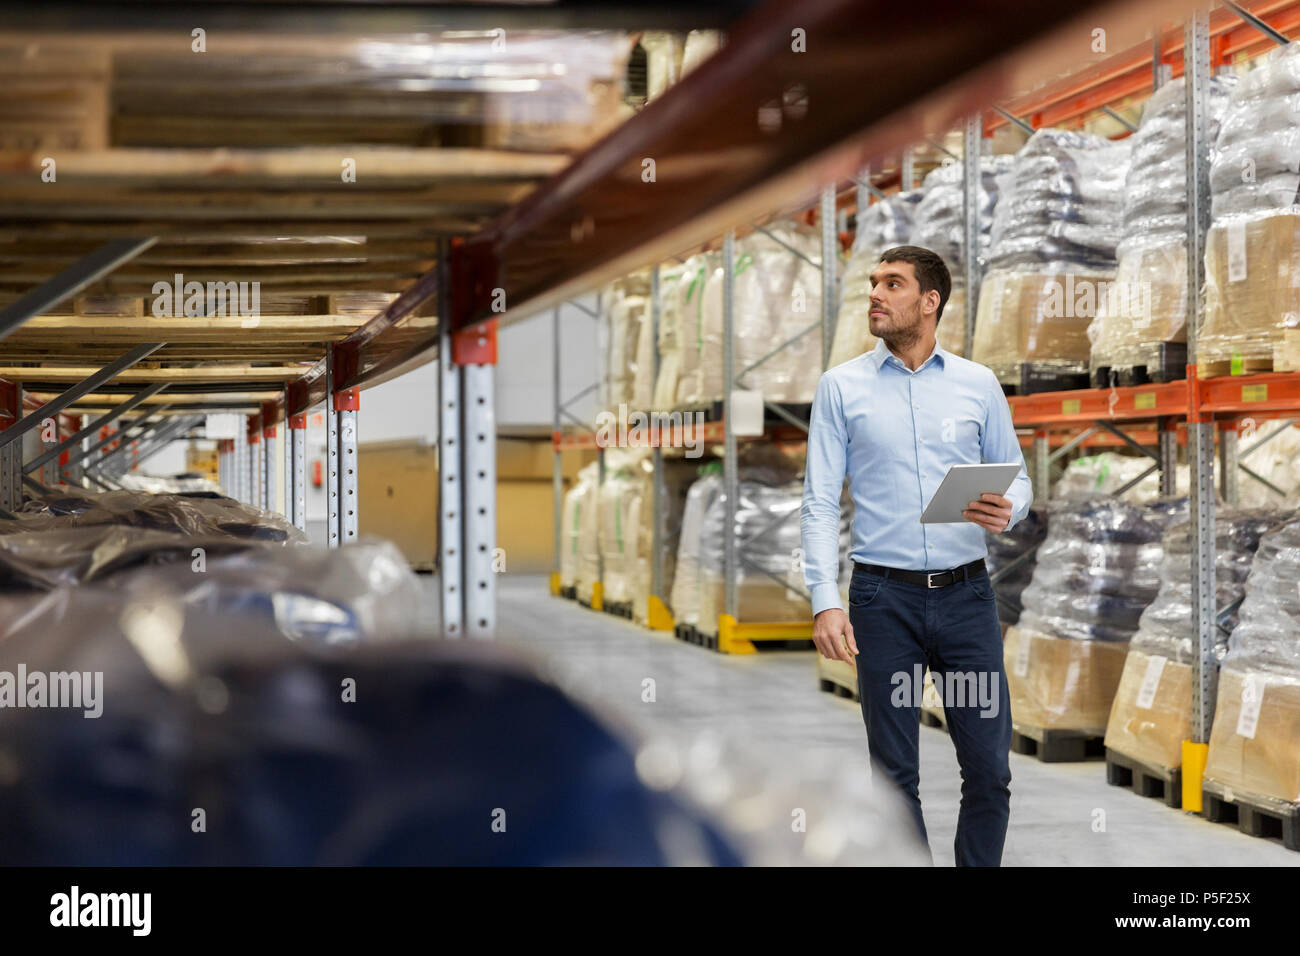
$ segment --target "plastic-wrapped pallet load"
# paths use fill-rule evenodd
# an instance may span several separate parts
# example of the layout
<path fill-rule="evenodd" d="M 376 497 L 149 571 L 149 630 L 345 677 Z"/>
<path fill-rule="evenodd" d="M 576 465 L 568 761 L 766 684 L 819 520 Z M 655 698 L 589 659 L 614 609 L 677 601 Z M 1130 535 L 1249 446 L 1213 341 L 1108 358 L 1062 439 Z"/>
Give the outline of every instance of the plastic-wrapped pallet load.
<path fill-rule="evenodd" d="M 1245 587 L 1245 597 L 1219 673 L 1217 702 L 1204 775 L 1207 786 L 1216 784 L 1229 800 L 1245 798 L 1260 802 L 1300 803 L 1300 587 L 1300 520 L 1293 519 L 1262 537 Z"/>
<path fill-rule="evenodd" d="M 1192 539 L 1190 523 L 1182 522 L 1164 534 L 1160 589 L 1156 598 L 1144 611 L 1129 648 L 1104 738 L 1106 748 L 1151 767 L 1170 770 L 1182 767 L 1181 743 L 1191 737 L 1193 672 L 1191 570 Z M 1261 535 L 1283 523 L 1286 517 L 1276 511 L 1220 511 L 1215 518 L 1216 608 L 1228 608 L 1241 598 Z M 1222 661 L 1227 649 L 1226 632 L 1216 627 L 1215 660 Z M 1237 620 L 1234 613 L 1224 624 L 1230 633 Z"/>
<path fill-rule="evenodd" d="M 711 462 L 700 467 L 700 477 L 690 485 L 682 518 L 675 571 L 670 592 L 670 606 L 676 623 L 699 627 L 699 593 L 701 578 L 700 553 L 701 535 L 705 517 L 723 489 L 721 462 Z"/>
<path fill-rule="evenodd" d="M 605 288 L 601 297 L 601 309 L 607 337 L 601 399 L 604 408 L 617 409 L 620 404 L 635 408 L 635 390 L 639 374 L 648 381 L 648 372 L 638 373 L 638 352 L 641 344 L 643 322 L 648 321 L 649 293 L 649 275 L 643 272 L 623 277 Z M 648 407 L 650 397 L 647 393 L 645 404 L 639 407 Z"/>
<path fill-rule="evenodd" d="M 1206 238 L 1205 316 L 1197 337 L 1198 374 L 1203 377 L 1271 368 L 1279 371 L 1300 369 L 1300 210 L 1296 199 L 1300 181 L 1300 118 L 1295 107 L 1300 98 L 1300 52 L 1290 45 L 1273 49 L 1256 69 L 1240 77 L 1231 95 L 1220 128 L 1211 163 L 1212 222 Z"/>
<path fill-rule="evenodd" d="M 649 591 L 648 568 L 649 542 L 643 531 L 651 531 L 648 511 L 651 503 L 652 466 L 647 449 L 607 449 L 606 454 L 606 477 L 598 493 L 600 551 L 603 570 L 602 600 L 604 605 L 629 603 L 643 608 Z"/>
<path fill-rule="evenodd" d="M 576 597 L 591 606 L 601 579 L 599 524 L 598 477 L 598 463 L 593 463 L 579 471 L 579 483 L 574 490 L 583 489 L 577 496 L 574 543 L 576 547 Z"/>
<path fill-rule="evenodd" d="M 1145 105 L 1139 130 L 1131 137 L 1131 160 L 1124 188 L 1123 234 L 1117 249 L 1117 272 L 1114 281 L 1098 299 L 1096 317 L 1087 330 L 1091 343 L 1090 369 L 1147 367 L 1149 372 L 1162 366 L 1162 343 L 1183 343 L 1163 356 L 1165 365 L 1183 377 L 1186 352 L 1186 229 L 1185 86 L 1182 77 L 1159 88 Z M 1209 137 L 1213 143 L 1236 77 L 1226 74 L 1209 80 Z"/>
<path fill-rule="evenodd" d="M 1239 474 L 1239 490 L 1240 502 L 1243 507 L 1279 507 L 1300 506 L 1300 427 L 1291 427 L 1272 437 L 1245 461 L 1251 469 L 1281 491 L 1281 495 L 1268 486 L 1243 473 Z M 1240 433 L 1240 449 L 1245 450 L 1262 436 L 1252 423 L 1251 430 Z M 1267 433 L 1273 430 L 1273 424 L 1266 421 Z"/>
<path fill-rule="evenodd" d="M 1090 349 L 1086 328 L 1096 312 L 1098 294 L 1114 279 L 1116 247 L 1121 233 L 1123 184 L 1128 165 L 1129 145 L 1080 132 L 1047 129 L 1036 132 L 1016 155 L 1009 184 L 1000 192 L 989 250 L 989 270 L 981 285 L 973 359 L 992 368 L 1003 383 L 1020 385 L 1022 362 L 1060 372 L 1087 373 Z"/>
<path fill-rule="evenodd" d="M 690 256 L 683 265 L 670 315 L 675 312 L 677 329 L 681 344 L 678 375 L 674 383 L 674 406 L 703 403 L 706 391 L 711 388 L 721 393 L 722 346 L 720 332 L 706 329 L 704 305 L 705 292 L 713 276 L 721 273 L 720 256 L 713 251 Z M 721 295 L 721 286 L 714 286 L 717 295 Z"/>
<path fill-rule="evenodd" d="M 1037 562 L 1037 553 L 1033 550 L 1046 539 L 1047 531 L 1047 508 L 1035 507 L 1030 509 L 1026 517 L 1007 533 L 995 535 L 986 532 L 985 536 L 988 552 L 987 566 L 991 577 L 1028 553 L 1024 560 L 995 583 L 995 592 L 1000 599 L 998 612 L 1001 622 L 1008 625 L 1017 623 L 1020 616 L 1021 595 L 1030 582 Z"/>
<path fill-rule="evenodd" d="M 659 372 L 654 384 L 650 408 L 659 411 L 671 411 L 676 407 L 678 384 L 682 369 L 683 350 L 685 342 L 683 323 L 684 316 L 683 287 L 683 278 L 686 274 L 686 265 L 679 268 L 660 268 L 660 316 L 658 341 L 659 359 Z"/>
<path fill-rule="evenodd" d="M 1004 651 L 1014 723 L 1031 728 L 1069 730 L 1102 736 L 1126 657 L 1128 640 L 1137 629 L 1141 613 L 1158 593 L 1162 533 L 1173 521 L 1186 516 L 1187 499 L 1164 499 L 1140 508 L 1108 497 L 1052 505 L 1047 536 L 1039 550 L 1033 578 L 1021 597 L 1023 608 L 1018 623 L 1007 630 Z"/>
<path fill-rule="evenodd" d="M 855 358 L 875 345 L 869 330 L 870 275 L 878 263 L 880 254 L 890 247 L 911 243 L 915 210 L 923 196 L 923 190 L 915 189 L 890 196 L 859 211 L 855 238 L 841 285 L 840 303 L 829 362 L 830 368 Z"/>
<path fill-rule="evenodd" d="M 804 593 L 799 514 L 802 503 L 802 483 L 799 473 L 802 463 L 792 459 L 781 461 L 780 454 L 753 445 L 744 452 L 750 457 L 741 464 L 738 498 L 735 517 L 737 620 L 744 622 L 811 622 L 811 607 Z M 709 635 L 718 633 L 718 618 L 725 610 L 724 564 L 726 495 L 720 488 L 706 510 L 701 527 L 699 549 L 700 585 L 698 593 L 698 630 Z M 851 540 L 852 511 L 846 491 L 841 500 L 840 537 L 840 580 L 845 581 Z"/>
<path fill-rule="evenodd" d="M 1101 452 L 1094 455 L 1080 457 L 1070 462 L 1060 480 L 1052 488 L 1052 498 L 1063 500 L 1079 500 L 1097 495 L 1112 495 L 1151 468 L 1153 461 L 1149 457 L 1109 452 Z M 1152 471 L 1118 497 L 1122 500 L 1138 506 L 1154 499 L 1160 494 L 1160 477 L 1158 471 Z M 1190 474 L 1187 464 L 1178 464 L 1175 470 L 1176 489 L 1189 488 Z M 1214 464 L 1215 485 L 1218 485 L 1218 462 L 1217 457 Z"/>
<path fill-rule="evenodd" d="M 584 517 L 589 521 L 594 520 L 593 502 L 598 474 L 598 462 L 593 462 L 580 469 L 573 486 L 564 494 L 562 518 L 561 586 L 565 588 L 577 588 L 580 578 L 580 570 L 582 563 L 580 545 L 582 535 L 581 530 Z"/>
<path fill-rule="evenodd" d="M 923 196 L 915 211 L 911 243 L 933 250 L 943 258 L 951 273 L 953 288 L 936 331 L 938 345 L 955 354 L 965 356 L 965 310 L 966 306 L 963 166 L 959 162 L 933 169 L 925 178 L 922 188 Z M 998 197 L 998 181 L 1013 169 L 1013 156 L 987 156 L 981 159 L 981 183 L 979 201 L 979 247 L 976 258 L 982 267 L 987 257 L 993 219 Z M 874 348 L 874 337 L 868 337 L 867 348 Z"/>
<path fill-rule="evenodd" d="M 820 337 L 815 333 L 799 335 L 819 320 L 821 309 L 821 271 L 814 263 L 820 261 L 820 239 L 811 231 L 790 221 L 766 226 L 772 236 L 756 231 L 736 241 L 734 309 L 734 367 L 741 387 L 760 391 L 766 400 L 788 403 L 810 403 L 821 371 Z M 689 356 L 691 345 L 688 303 L 686 353 L 679 395 L 681 404 L 700 404 L 723 400 L 723 271 L 719 265 L 706 278 L 702 298 L 696 302 L 696 356 Z M 744 370 L 784 343 L 789 343 L 749 372 Z M 789 250 L 797 249 L 806 259 Z"/>

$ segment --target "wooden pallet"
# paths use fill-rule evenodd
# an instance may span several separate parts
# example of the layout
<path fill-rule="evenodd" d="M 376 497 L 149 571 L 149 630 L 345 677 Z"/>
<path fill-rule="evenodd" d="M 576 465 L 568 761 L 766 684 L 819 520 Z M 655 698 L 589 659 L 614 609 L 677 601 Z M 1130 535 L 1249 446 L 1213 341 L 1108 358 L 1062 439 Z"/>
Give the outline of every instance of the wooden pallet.
<path fill-rule="evenodd" d="M 1272 355 L 1267 357 L 1242 357 L 1238 369 L 1234 373 L 1233 362 L 1227 359 L 1223 359 L 1197 362 L 1197 378 L 1205 379 L 1237 375 L 1273 372 L 1274 366 Z"/>
<path fill-rule="evenodd" d="M 1162 799 L 1166 806 L 1176 809 L 1182 808 L 1182 782 L 1181 768 L 1164 768 L 1151 765 L 1107 747 L 1105 752 L 1107 784 L 1128 787 L 1140 796 Z"/>
<path fill-rule="evenodd" d="M 683 623 L 675 625 L 674 636 L 679 640 L 712 650 L 717 650 L 717 636 L 704 634 L 692 625 Z"/>
<path fill-rule="evenodd" d="M 602 610 L 609 614 L 629 620 L 633 620 L 633 603 L 629 601 L 627 602 L 604 602 L 602 606 Z"/>
<path fill-rule="evenodd" d="M 559 596 L 571 600 L 577 601 L 577 588 L 572 586 L 570 587 L 564 587 L 560 588 Z"/>
<path fill-rule="evenodd" d="M 1186 378 L 1187 351 L 1185 342 L 1162 342 L 1152 346 L 1146 363 L 1130 365 L 1099 366 L 1091 372 L 1091 383 L 1094 388 L 1125 387 L 1182 380 Z"/>
<path fill-rule="evenodd" d="M 1043 762 L 1076 762 L 1104 756 L 1104 737 L 1080 731 L 1038 728 L 1019 724 L 1013 724 L 1011 752 L 1035 757 Z"/>
<path fill-rule="evenodd" d="M 850 688 L 837 681 L 823 677 L 819 678 L 819 687 L 821 691 L 831 693 L 839 697 L 855 701 L 858 701 L 858 695 L 855 689 Z"/>
<path fill-rule="evenodd" d="M 1268 838 L 1279 838 L 1287 849 L 1300 852 L 1300 805 L 1269 797 L 1235 791 L 1216 781 L 1205 777 L 1202 783 L 1203 807 L 1202 814 L 1209 822 L 1236 823 L 1241 832 L 1250 836 Z"/>

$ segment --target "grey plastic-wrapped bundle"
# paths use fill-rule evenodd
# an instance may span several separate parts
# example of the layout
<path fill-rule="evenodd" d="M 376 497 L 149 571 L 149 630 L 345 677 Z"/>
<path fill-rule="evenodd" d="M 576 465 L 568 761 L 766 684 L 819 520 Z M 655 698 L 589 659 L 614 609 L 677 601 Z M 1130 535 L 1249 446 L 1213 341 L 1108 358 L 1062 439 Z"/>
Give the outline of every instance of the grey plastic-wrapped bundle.
<path fill-rule="evenodd" d="M 1131 648 L 1151 656 L 1158 655 L 1179 664 L 1193 663 L 1191 572 L 1192 539 L 1190 521 L 1172 526 L 1165 534 L 1162 543 L 1161 583 L 1158 595 L 1142 614 L 1138 630 L 1131 640 Z M 1229 608 L 1241 598 L 1262 535 L 1286 520 L 1281 512 L 1267 510 L 1221 511 L 1215 517 L 1216 609 Z M 1221 662 L 1228 647 L 1227 636 L 1238 622 L 1235 612 L 1222 622 L 1227 629 L 1215 628 L 1215 658 Z"/>
<path fill-rule="evenodd" d="M 1030 509 L 1025 519 L 1017 523 L 1010 531 L 996 535 L 986 532 L 985 537 L 988 552 L 987 565 L 991 576 L 1019 561 L 996 582 L 995 591 L 1000 600 L 998 611 L 1000 621 L 1009 624 L 1016 624 L 1020 617 L 1021 595 L 1032 579 L 1037 560 L 1037 547 L 1046 539 L 1048 522 L 1047 508 L 1035 507 Z"/>
<path fill-rule="evenodd" d="M 869 278 L 883 252 L 890 247 L 911 243 L 915 212 L 925 192 L 918 189 L 894 194 L 859 211 L 855 238 L 842 282 L 840 304 L 829 362 L 830 368 L 855 358 L 874 346 L 875 342 L 869 331 L 869 300 L 871 288 Z"/>
<path fill-rule="evenodd" d="M 1090 354 L 1087 326 L 1096 315 L 1098 298 L 1106 293 L 1116 270 L 1116 248 L 1121 237 L 1123 186 L 1128 167 L 1129 145 L 1080 132 L 1049 129 L 1037 131 L 1016 155 L 1010 182 L 1000 191 L 989 250 L 989 271 L 981 285 L 973 359 L 992 368 L 1002 381 L 1019 385 L 1022 362 L 1071 372 L 1087 370 Z"/>
<path fill-rule="evenodd" d="M 1168 525 L 1187 514 L 1187 498 L 1167 499 L 1140 508 L 1111 498 L 1096 498 L 1051 507 L 1047 538 L 1037 552 L 1037 563 L 1031 583 L 1023 590 L 1020 627 L 1063 639 L 1127 642 L 1138 628 L 1141 615 L 1157 594 L 1160 586 L 1161 538 Z"/>
<path fill-rule="evenodd" d="M 1185 342 L 1186 296 L 1186 226 L 1187 204 L 1185 144 L 1185 84 L 1181 77 L 1159 88 L 1145 105 L 1139 130 L 1131 137 L 1131 159 L 1123 194 L 1123 234 L 1117 249 L 1117 273 L 1114 282 L 1098 300 L 1097 315 L 1088 331 L 1092 344 L 1091 368 L 1149 366 L 1159 363 L 1161 342 Z M 1213 143 L 1237 77 L 1224 74 L 1210 79 L 1208 106 L 1208 136 Z"/>
<path fill-rule="evenodd" d="M 1239 611 L 1239 621 L 1229 640 L 1229 652 L 1223 664 L 1290 674 L 1300 683 L 1300 519 L 1293 518 L 1260 539 L 1253 566 L 1245 588 L 1245 598 Z"/>
<path fill-rule="evenodd" d="M 702 468 L 702 475 L 689 487 L 682 519 L 675 573 L 670 594 L 671 610 L 676 622 L 697 627 L 699 622 L 699 594 L 701 579 L 699 550 L 705 517 L 713 503 L 722 492 L 721 464 L 712 462 Z"/>
<path fill-rule="evenodd" d="M 1300 289 L 1295 278 L 1300 272 L 1300 207 L 1296 196 L 1300 183 L 1300 51 L 1289 45 L 1275 49 L 1253 70 L 1241 77 L 1232 91 L 1211 159 L 1212 222 L 1205 241 L 1205 315 L 1196 339 L 1200 377 L 1261 371 L 1279 371 L 1300 369 Z"/>
<path fill-rule="evenodd" d="M 943 257 L 956 283 L 965 264 L 963 164 L 953 163 L 933 169 L 923 180 L 922 197 L 915 209 L 910 243 L 930 249 Z M 980 238 L 978 256 L 981 262 L 987 258 L 995 209 L 998 201 L 999 178 L 1014 168 L 1014 157 L 1009 155 L 981 157 L 981 181 L 979 199 Z"/>

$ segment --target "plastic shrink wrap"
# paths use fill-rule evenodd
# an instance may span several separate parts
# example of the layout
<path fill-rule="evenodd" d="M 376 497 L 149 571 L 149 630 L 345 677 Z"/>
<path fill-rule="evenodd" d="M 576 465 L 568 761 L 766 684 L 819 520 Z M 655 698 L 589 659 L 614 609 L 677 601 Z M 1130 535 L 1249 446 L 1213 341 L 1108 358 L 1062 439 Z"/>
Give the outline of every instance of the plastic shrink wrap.
<path fill-rule="evenodd" d="M 1164 534 L 1160 589 L 1154 601 L 1144 610 L 1127 656 L 1106 731 L 1105 747 L 1149 766 L 1169 770 L 1182 766 L 1182 741 L 1191 739 L 1193 674 L 1191 568 L 1192 539 L 1190 522 L 1175 525 Z M 1231 608 L 1240 600 L 1261 535 L 1284 522 L 1284 515 L 1276 511 L 1221 511 L 1215 517 L 1216 608 Z M 1226 636 L 1237 622 L 1235 609 L 1215 630 L 1215 662 L 1222 660 L 1227 648 Z"/>
<path fill-rule="evenodd" d="M 1300 184 L 1300 54 L 1289 45 L 1269 52 L 1257 68 L 1240 77 L 1231 94 L 1211 159 L 1212 222 L 1206 238 L 1205 271 L 1205 315 L 1197 340 L 1198 374 L 1202 377 L 1270 369 L 1289 370 L 1300 368 L 1300 209 L 1297 205 L 1297 189 Z"/>
<path fill-rule="evenodd" d="M 840 304 L 828 367 L 833 367 L 855 358 L 875 345 L 869 330 L 869 299 L 871 288 L 869 278 L 885 249 L 911 243 L 915 211 L 924 194 L 922 190 L 917 189 L 895 194 L 868 206 L 858 217 L 856 234 L 841 285 Z"/>
<path fill-rule="evenodd" d="M 1161 366 L 1161 342 L 1185 343 L 1187 269 L 1186 232 L 1185 86 L 1182 77 L 1161 86 L 1146 103 L 1138 130 L 1131 138 L 1131 160 L 1123 191 L 1123 233 L 1117 249 L 1117 272 L 1105 295 L 1098 296 L 1096 317 L 1087 330 L 1091 345 L 1091 369 Z M 1232 74 L 1214 77 L 1209 81 L 1208 136 L 1213 143 L 1236 78 Z M 1173 350 L 1165 361 L 1182 378 L 1185 366 L 1185 348 Z"/>
<path fill-rule="evenodd" d="M 1036 547 L 1045 540 L 1047 532 L 1047 509 L 1043 507 L 1032 507 L 1024 519 L 1016 524 L 1010 531 L 996 535 L 986 532 L 985 537 L 988 551 L 987 566 L 991 577 L 1024 557 L 1023 561 L 1017 564 L 995 583 L 995 590 L 999 599 L 998 612 L 1001 622 L 1008 625 L 1017 623 L 1020 617 L 1021 595 L 1030 582 L 1037 560 Z"/>
<path fill-rule="evenodd" d="M 772 236 L 756 231 L 736 241 L 734 308 L 734 366 L 739 386 L 760 391 L 766 400 L 788 403 L 810 403 L 821 371 L 821 347 L 819 334 L 800 334 L 821 322 L 820 238 L 794 222 L 778 222 L 766 227 Z M 678 397 L 681 405 L 698 405 L 723 399 L 722 367 L 723 349 L 723 274 L 720 264 L 704 272 L 703 289 L 698 288 L 701 272 L 686 273 L 685 343 Z M 691 315 L 695 318 L 694 339 L 691 335 Z M 762 359 L 761 363 L 747 372 L 747 368 Z M 773 349 L 785 346 L 765 359 Z"/>
<path fill-rule="evenodd" d="M 1262 536 L 1245 587 L 1245 597 L 1219 673 L 1216 708 L 1204 776 L 1222 788 L 1260 800 L 1294 804 L 1300 801 L 1300 584 L 1300 520 L 1294 519 Z"/>
<path fill-rule="evenodd" d="M 601 394 L 601 407 L 615 412 L 621 403 L 631 408 L 646 408 L 650 402 L 647 394 L 645 404 L 639 406 L 635 403 L 638 377 L 645 383 L 650 378 L 648 369 L 642 370 L 638 363 L 638 353 L 642 337 L 642 325 L 649 322 L 649 273 L 635 273 L 613 282 L 602 291 L 600 303 L 606 339 Z"/>
<path fill-rule="evenodd" d="M 1162 499 L 1141 508 L 1106 497 L 1051 505 L 1047 537 L 1038 552 L 1033 578 L 1021 597 L 1023 607 L 1018 624 L 1008 629 L 1003 649 L 1015 723 L 1034 728 L 1074 730 L 1100 736 L 1104 733 L 1130 639 L 1143 611 L 1158 593 L 1162 534 L 1167 527 L 1187 514 L 1187 499 Z"/>
<path fill-rule="evenodd" d="M 1047 129 L 1036 132 L 1016 155 L 1010 180 L 1000 193 L 989 249 L 989 270 L 981 284 L 973 359 L 992 368 L 1004 383 L 1019 384 L 1021 362 L 1072 372 L 1087 370 L 1090 350 L 1086 327 L 1096 315 L 1097 301 L 1115 277 L 1116 248 L 1121 236 L 1123 183 L 1128 169 L 1129 146 L 1081 132 Z"/>
<path fill-rule="evenodd" d="M 0 672 L 81 676 L 93 688 L 100 714 L 87 720 L 88 709 L 4 707 L 0 718 L 0 860 L 9 865 L 103 865 L 736 864 L 740 859 L 720 833 L 677 795 L 645 786 L 628 746 L 555 688 L 497 650 L 431 641 L 404 641 L 385 627 L 355 647 L 326 646 L 286 632 L 260 608 L 212 608 L 207 600 L 128 595 L 87 587 L 58 590 L 24 602 L 23 613 L 0 612 Z M 484 806 L 510 807 L 510 826 L 529 838 L 507 841 L 478 822 Z M 350 547 L 328 553 L 330 561 L 343 560 Z M 399 553 L 389 558 L 407 574 Z"/>

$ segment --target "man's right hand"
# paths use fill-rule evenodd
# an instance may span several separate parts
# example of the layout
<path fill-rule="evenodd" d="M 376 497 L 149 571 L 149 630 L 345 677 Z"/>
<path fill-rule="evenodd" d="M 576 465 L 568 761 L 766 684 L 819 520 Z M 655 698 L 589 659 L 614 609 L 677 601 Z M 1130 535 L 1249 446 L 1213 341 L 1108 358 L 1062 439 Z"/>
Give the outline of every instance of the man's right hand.
<path fill-rule="evenodd" d="M 817 614 L 814 620 L 814 629 L 813 638 L 819 652 L 828 659 L 854 663 L 854 658 L 858 653 L 851 624 L 845 612 L 839 608 L 828 608 Z"/>

